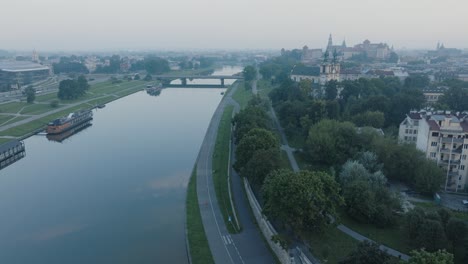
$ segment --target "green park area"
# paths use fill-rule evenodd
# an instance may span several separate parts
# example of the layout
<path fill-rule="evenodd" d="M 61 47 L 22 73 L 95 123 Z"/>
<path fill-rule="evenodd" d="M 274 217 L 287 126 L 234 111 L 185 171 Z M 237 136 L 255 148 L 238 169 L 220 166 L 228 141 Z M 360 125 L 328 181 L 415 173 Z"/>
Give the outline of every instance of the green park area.
<path fill-rule="evenodd" d="M 99 105 L 104 104 L 136 92 L 142 90 L 145 86 L 147 82 L 134 80 L 115 83 L 108 81 L 91 85 L 89 89 L 82 95 L 76 98 L 67 100 L 63 99 L 58 99 L 56 92 L 42 95 L 36 97 L 34 103 L 18 102 L 9 102 L 4 104 L 0 104 L 0 126 L 11 125 L 19 121 L 30 119 L 29 122 L 10 127 L 0 132 L 0 142 L 7 142 L 12 137 L 21 138 L 43 127 L 52 120 L 81 109 L 89 109 Z"/>

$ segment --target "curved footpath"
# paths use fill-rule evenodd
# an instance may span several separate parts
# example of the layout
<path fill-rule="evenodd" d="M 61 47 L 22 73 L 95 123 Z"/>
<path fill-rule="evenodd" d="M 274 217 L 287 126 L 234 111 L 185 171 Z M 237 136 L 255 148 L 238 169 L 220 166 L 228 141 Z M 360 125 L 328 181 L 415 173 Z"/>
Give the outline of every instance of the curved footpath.
<path fill-rule="evenodd" d="M 229 92 L 222 100 L 218 106 L 212 118 L 204 139 L 198 156 L 197 165 L 197 193 L 200 212 L 205 232 L 209 245 L 215 263 L 276 263 L 270 252 L 254 222 L 249 210 L 250 209 L 243 192 L 241 180 L 237 174 L 232 174 L 232 184 L 234 200 L 235 200 L 239 217 L 243 226 L 243 230 L 240 234 L 231 235 L 227 230 L 217 200 L 213 181 L 212 166 L 212 159 L 219 125 L 221 118 L 226 106 L 230 105 L 234 105 L 236 111 L 240 110 L 238 105 L 232 98 L 232 94 L 237 90 L 238 85 L 234 84 Z"/>

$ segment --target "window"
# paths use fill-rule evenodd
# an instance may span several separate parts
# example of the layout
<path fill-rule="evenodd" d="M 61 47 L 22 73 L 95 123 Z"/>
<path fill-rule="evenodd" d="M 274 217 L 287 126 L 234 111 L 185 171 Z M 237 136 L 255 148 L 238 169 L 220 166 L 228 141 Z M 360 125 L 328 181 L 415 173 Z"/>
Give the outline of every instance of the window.
<path fill-rule="evenodd" d="M 404 136 L 404 139 L 405 141 L 409 139 L 408 138 L 407 136 Z"/>
<path fill-rule="evenodd" d="M 460 170 L 465 170 L 465 165 L 461 165 L 460 168 Z"/>
<path fill-rule="evenodd" d="M 417 141 L 417 137 L 413 137 L 413 141 Z"/>
<path fill-rule="evenodd" d="M 464 144 L 464 149 L 468 149 L 468 144 Z"/>
<path fill-rule="evenodd" d="M 436 156 L 436 154 L 437 153 L 434 152 L 430 153 L 430 157 L 433 158 L 437 157 Z"/>
<path fill-rule="evenodd" d="M 437 146 L 437 142 L 431 142 L 431 146 Z"/>
<path fill-rule="evenodd" d="M 462 159 L 465 160 L 466 160 L 467 156 L 468 155 L 463 154 L 465 155 L 462 155 Z"/>
<path fill-rule="evenodd" d="M 439 136 L 439 133 L 437 132 L 432 132 L 432 136 L 437 137 Z"/>
<path fill-rule="evenodd" d="M 414 134 L 418 134 L 418 130 L 414 130 Z"/>
<path fill-rule="evenodd" d="M 408 134 L 408 129 L 405 129 L 405 133 Z"/>

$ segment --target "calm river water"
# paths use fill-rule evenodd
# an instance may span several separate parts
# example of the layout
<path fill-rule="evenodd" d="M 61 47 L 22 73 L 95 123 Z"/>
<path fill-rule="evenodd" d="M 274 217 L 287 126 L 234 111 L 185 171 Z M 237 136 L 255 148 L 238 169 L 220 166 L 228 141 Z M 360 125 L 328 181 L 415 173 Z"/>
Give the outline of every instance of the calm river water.
<path fill-rule="evenodd" d="M 109 104 L 103 109 L 95 110 L 92 125 L 60 143 L 48 140 L 45 136 L 36 135 L 25 140 L 27 157 L 0 171 L 0 263 L 49 263 L 187 263 L 185 246 L 184 213 L 186 187 L 207 127 L 214 111 L 222 97 L 221 93 L 225 89 L 170 88 L 163 90 L 159 96 L 150 96 L 142 91 Z M 231 74 L 241 71 L 240 67 L 228 67 L 213 74 Z"/>

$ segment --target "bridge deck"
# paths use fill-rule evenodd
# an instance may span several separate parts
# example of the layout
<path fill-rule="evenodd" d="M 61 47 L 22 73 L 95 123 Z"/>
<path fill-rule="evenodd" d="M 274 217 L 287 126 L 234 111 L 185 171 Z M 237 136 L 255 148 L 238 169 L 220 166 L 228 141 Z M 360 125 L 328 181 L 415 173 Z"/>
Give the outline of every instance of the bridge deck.
<path fill-rule="evenodd" d="M 190 79 L 243 79 L 243 76 L 222 75 L 156 75 L 152 77 L 158 79 L 183 79 L 181 78 Z"/>

